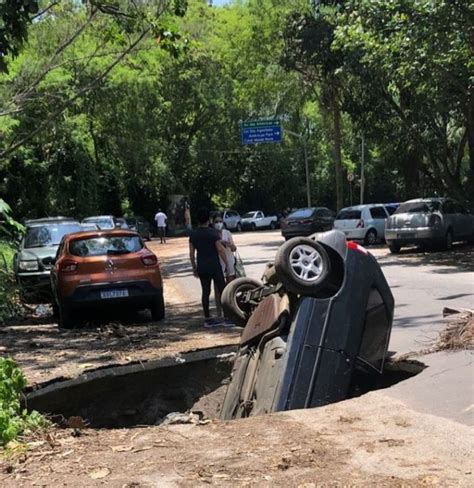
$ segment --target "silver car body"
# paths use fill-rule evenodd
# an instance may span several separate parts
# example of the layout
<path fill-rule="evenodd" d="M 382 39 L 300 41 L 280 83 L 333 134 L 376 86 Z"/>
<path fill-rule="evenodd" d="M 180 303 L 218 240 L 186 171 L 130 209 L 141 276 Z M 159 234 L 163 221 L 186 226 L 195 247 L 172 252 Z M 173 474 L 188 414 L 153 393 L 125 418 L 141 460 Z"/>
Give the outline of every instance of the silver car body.
<path fill-rule="evenodd" d="M 343 232 L 347 239 L 360 240 L 366 240 L 369 233 L 375 231 L 377 240 L 384 238 L 385 224 L 386 219 L 389 217 L 389 213 L 383 204 L 367 204 L 344 208 L 339 212 L 334 223 L 334 228 Z"/>
<path fill-rule="evenodd" d="M 474 238 L 474 215 L 470 213 L 459 203 L 449 198 L 426 198 L 411 200 L 403 203 L 387 221 L 385 233 L 385 238 L 390 247 L 400 247 L 411 244 L 442 245 L 449 248 L 450 242 L 470 239 Z"/>

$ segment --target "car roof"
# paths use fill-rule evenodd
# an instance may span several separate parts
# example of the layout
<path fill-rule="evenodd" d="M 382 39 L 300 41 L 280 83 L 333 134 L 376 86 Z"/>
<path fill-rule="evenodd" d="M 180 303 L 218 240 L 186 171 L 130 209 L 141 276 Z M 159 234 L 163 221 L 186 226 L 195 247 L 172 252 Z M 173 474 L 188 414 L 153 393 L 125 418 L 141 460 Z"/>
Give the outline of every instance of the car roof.
<path fill-rule="evenodd" d="M 446 198 L 442 197 L 429 197 L 425 198 L 421 198 L 413 199 L 403 202 L 404 203 L 412 203 L 427 202 L 436 201 L 441 202 L 446 201 Z"/>
<path fill-rule="evenodd" d="M 107 218 L 114 219 L 114 216 L 110 215 L 97 215 L 99 216 L 94 216 L 88 217 L 83 219 L 83 221 L 90 221 L 96 219 L 102 219 Z"/>
<path fill-rule="evenodd" d="M 137 232 L 126 229 L 113 229 L 109 230 L 90 230 L 71 233 L 65 236 L 65 241 L 70 241 L 79 238 L 90 238 L 90 239 L 99 237 L 120 236 L 140 236 Z"/>
<path fill-rule="evenodd" d="M 341 209 L 341 211 L 350 210 L 362 210 L 366 208 L 372 208 L 382 206 L 389 206 L 394 204 L 374 203 L 370 203 L 372 204 L 364 204 L 347 207 Z"/>
<path fill-rule="evenodd" d="M 77 222 L 77 220 L 71 217 L 57 216 L 53 217 L 47 217 L 35 219 L 29 219 L 25 220 L 25 225 L 35 224 L 48 223 L 52 223 L 73 222 Z"/>

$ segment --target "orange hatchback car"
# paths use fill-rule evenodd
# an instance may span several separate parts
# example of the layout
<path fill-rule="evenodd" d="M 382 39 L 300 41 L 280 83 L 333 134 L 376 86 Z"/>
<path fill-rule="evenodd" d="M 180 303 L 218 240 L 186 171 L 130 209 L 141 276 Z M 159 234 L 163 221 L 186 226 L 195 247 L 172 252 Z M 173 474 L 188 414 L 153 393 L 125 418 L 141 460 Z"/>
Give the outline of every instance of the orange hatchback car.
<path fill-rule="evenodd" d="M 162 278 L 157 256 L 145 246 L 140 236 L 135 232 L 124 230 L 100 230 L 68 234 L 61 241 L 54 266 L 51 272 L 51 281 L 53 293 L 54 306 L 59 318 L 59 327 L 70 328 L 74 326 L 74 317 L 78 310 L 88 307 L 125 305 L 136 308 L 150 308 L 152 320 L 161 320 L 165 313 Z"/>

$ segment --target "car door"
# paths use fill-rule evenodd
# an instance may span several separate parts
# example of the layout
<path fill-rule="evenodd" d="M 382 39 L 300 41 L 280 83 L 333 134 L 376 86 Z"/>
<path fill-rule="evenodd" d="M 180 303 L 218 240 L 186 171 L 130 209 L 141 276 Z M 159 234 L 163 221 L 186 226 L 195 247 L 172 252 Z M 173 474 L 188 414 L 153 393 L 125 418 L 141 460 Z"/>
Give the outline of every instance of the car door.
<path fill-rule="evenodd" d="M 263 227 L 266 225 L 265 219 L 263 214 L 261 211 L 257 211 L 255 219 L 256 219 L 255 223 L 258 228 Z"/>
<path fill-rule="evenodd" d="M 454 201 L 449 199 L 448 199 L 443 202 L 442 206 L 442 210 L 444 222 L 444 228 L 446 232 L 448 228 L 451 228 L 453 232 L 455 238 L 459 237 L 462 233 L 462 224 L 460 216 L 457 212 Z"/>
<path fill-rule="evenodd" d="M 226 224 L 229 229 L 235 229 L 237 225 L 237 222 L 236 213 L 232 211 L 226 211 L 225 214 L 225 219 L 224 219 Z"/>
<path fill-rule="evenodd" d="M 455 219 L 459 226 L 459 230 L 457 234 L 458 237 L 470 237 L 473 233 L 474 230 L 473 225 L 473 216 L 469 215 L 466 208 L 461 204 L 457 202 L 453 202 Z"/>
<path fill-rule="evenodd" d="M 384 236 L 386 218 L 388 217 L 388 213 L 383 206 L 377 206 L 369 209 L 370 214 L 373 220 L 372 225 L 375 229 L 379 238 Z"/>

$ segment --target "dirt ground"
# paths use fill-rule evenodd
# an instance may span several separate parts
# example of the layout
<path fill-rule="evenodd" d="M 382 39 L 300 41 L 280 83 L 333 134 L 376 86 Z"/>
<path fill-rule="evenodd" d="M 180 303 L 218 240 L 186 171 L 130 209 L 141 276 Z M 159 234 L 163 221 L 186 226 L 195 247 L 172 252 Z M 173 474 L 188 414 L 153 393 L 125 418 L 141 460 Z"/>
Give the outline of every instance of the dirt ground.
<path fill-rule="evenodd" d="M 303 488 L 326 486 L 402 487 L 421 486 L 473 486 L 472 454 L 474 446 L 471 429 L 442 418 L 416 413 L 376 391 L 367 396 L 317 409 L 295 411 L 230 422 L 213 421 L 205 425 L 178 425 L 112 430 L 74 429 L 54 430 L 32 442 L 30 450 L 0 462 L 0 484 L 5 487 L 54 486 L 162 487 L 227 486 L 293 486 Z"/>
<path fill-rule="evenodd" d="M 164 273 L 164 285 L 167 316 L 162 322 L 150 322 L 148 312 L 131 312 L 124 315 L 120 312 L 111 315 L 105 312 L 94 322 L 86 324 L 84 328 L 69 330 L 59 329 L 51 316 L 40 318 L 30 318 L 12 323 L 0 325 L 0 354 L 7 354 L 15 359 L 27 378 L 29 385 L 42 384 L 59 379 L 69 379 L 98 368 L 152 360 L 186 351 L 236 343 L 240 330 L 232 328 L 204 329 L 202 325 L 203 320 L 200 304 L 194 301 L 190 301 L 166 274 L 167 261 L 186 246 L 186 239 L 179 239 L 163 247 L 153 242 L 153 247 L 160 259 Z"/>

